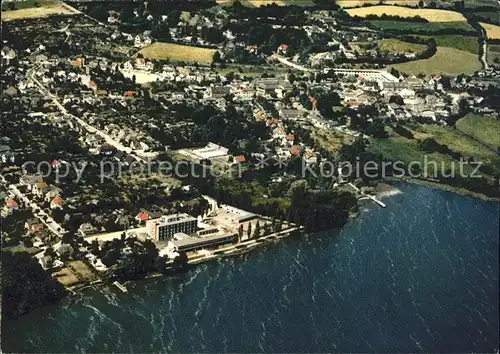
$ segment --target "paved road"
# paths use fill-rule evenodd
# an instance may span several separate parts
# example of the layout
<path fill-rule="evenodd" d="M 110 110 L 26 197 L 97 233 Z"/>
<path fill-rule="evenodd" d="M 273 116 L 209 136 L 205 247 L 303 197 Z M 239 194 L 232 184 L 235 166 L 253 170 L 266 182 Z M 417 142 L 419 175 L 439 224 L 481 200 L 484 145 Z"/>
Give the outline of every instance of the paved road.
<path fill-rule="evenodd" d="M 8 188 L 18 199 L 24 202 L 25 206 L 31 208 L 33 212 L 47 227 L 47 228 L 57 236 L 60 237 L 67 231 L 62 228 L 62 226 L 57 223 L 41 208 L 37 204 L 33 202 L 14 185 L 12 183 Z"/>
<path fill-rule="evenodd" d="M 293 68 L 306 72 L 313 72 L 313 70 L 292 62 L 285 58 L 277 54 L 273 54 L 271 57 L 276 59 L 282 63 Z"/>
<path fill-rule="evenodd" d="M 119 142 L 113 139 L 111 136 L 87 123 L 81 119 L 69 113 L 65 107 L 61 104 L 57 97 L 44 87 L 42 83 L 35 77 L 34 72 L 31 72 L 29 75 L 30 79 L 36 84 L 39 89 L 41 93 L 49 97 L 54 102 L 61 112 L 67 116 L 72 118 L 89 132 L 96 134 L 103 138 L 106 142 L 117 149 L 117 150 L 125 152 L 131 156 L 137 161 L 144 163 L 146 163 L 146 159 L 142 157 L 135 154 L 135 151 L 130 148 L 125 146 Z M 150 153 L 145 155 L 151 155 Z"/>
<path fill-rule="evenodd" d="M 484 70 L 485 69 L 489 69 L 489 65 L 487 61 L 487 52 L 488 48 L 486 40 L 485 41 L 483 44 L 483 52 L 480 58 L 481 61 L 483 65 Z"/>
<path fill-rule="evenodd" d="M 122 234 L 126 231 L 124 230 L 120 230 L 122 231 L 104 233 L 93 235 L 86 237 L 85 238 L 86 241 L 91 242 L 94 240 L 103 241 L 110 241 L 114 239 L 120 239 Z M 140 227 L 138 228 L 128 229 L 126 232 L 126 236 L 127 238 L 132 236 L 135 234 L 137 235 L 142 234 L 147 234 L 146 227 Z"/>

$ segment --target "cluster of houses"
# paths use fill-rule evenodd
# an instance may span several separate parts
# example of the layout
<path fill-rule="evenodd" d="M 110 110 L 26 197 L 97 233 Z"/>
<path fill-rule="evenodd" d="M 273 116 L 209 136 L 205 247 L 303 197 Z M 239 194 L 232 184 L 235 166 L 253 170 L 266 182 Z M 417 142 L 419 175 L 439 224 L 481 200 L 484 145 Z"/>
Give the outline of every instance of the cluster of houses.
<path fill-rule="evenodd" d="M 63 204 L 63 200 L 61 196 L 61 190 L 56 186 L 47 184 L 40 175 L 27 175 L 27 174 L 20 177 L 19 184 L 26 187 L 26 188 L 32 195 L 38 199 L 48 203 L 51 209 L 61 209 Z M 51 164 L 54 169 L 60 164 L 58 160 L 53 160 Z"/>

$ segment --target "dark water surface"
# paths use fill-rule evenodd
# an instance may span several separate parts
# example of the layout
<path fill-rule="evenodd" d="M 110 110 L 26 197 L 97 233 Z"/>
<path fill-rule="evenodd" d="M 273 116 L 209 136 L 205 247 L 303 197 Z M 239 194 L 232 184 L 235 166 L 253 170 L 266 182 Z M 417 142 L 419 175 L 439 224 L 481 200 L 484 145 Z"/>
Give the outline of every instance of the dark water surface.
<path fill-rule="evenodd" d="M 369 203 L 359 216 L 338 232 L 286 240 L 279 244 L 255 251 L 248 256 L 206 264 L 178 277 L 129 283 L 127 294 L 119 293 L 116 288 L 104 288 L 98 291 L 88 291 L 79 303 L 69 305 L 65 302 L 43 308 L 3 325 L 2 346 L 5 352 L 146 352 L 156 351 L 191 352 L 332 352 L 409 352 L 491 352 L 498 347 L 499 244 L 498 237 L 498 205 L 417 185 L 398 185 L 402 193 L 384 198 L 385 210 Z"/>

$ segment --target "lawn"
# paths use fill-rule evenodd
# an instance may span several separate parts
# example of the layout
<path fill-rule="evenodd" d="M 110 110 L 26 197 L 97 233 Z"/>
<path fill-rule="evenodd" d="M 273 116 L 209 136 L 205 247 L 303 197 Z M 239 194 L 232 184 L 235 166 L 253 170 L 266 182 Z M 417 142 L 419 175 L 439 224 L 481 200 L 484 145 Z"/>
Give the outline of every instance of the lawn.
<path fill-rule="evenodd" d="M 320 146 L 324 149 L 328 151 L 335 152 L 339 150 L 342 146 L 349 138 L 349 136 L 345 136 L 335 131 L 328 130 L 324 129 L 312 128 L 310 131 L 312 139 Z"/>
<path fill-rule="evenodd" d="M 63 14 L 70 15 L 76 13 L 57 1 L 42 1 L 44 0 L 38 1 L 39 7 L 35 7 L 36 1 L 29 0 L 25 2 L 15 2 L 16 10 L 4 10 L 9 7 L 2 3 L 2 21 L 16 20 L 20 19 L 29 18 L 45 17 L 50 15 Z"/>
<path fill-rule="evenodd" d="M 421 23 L 415 22 L 395 21 L 373 20 L 370 21 L 371 25 L 380 30 L 412 34 L 423 34 L 421 35 L 430 34 L 440 34 L 446 31 L 459 31 L 463 33 L 475 34 L 475 30 L 466 22 L 462 21 L 446 22 L 439 22 Z"/>
<path fill-rule="evenodd" d="M 466 21 L 465 17 L 460 13 L 452 11 L 435 9 L 415 9 L 397 6 L 382 5 L 376 6 L 349 9 L 345 10 L 352 16 L 364 17 L 368 15 L 375 15 L 380 16 L 384 14 L 403 17 L 412 17 L 419 16 L 431 22 L 447 22 Z"/>
<path fill-rule="evenodd" d="M 454 160 L 450 156 L 435 152 L 429 154 L 418 147 L 420 141 L 426 138 L 434 138 L 438 143 L 447 145 L 453 151 L 460 153 L 466 158 L 473 157 L 492 167 L 492 170 L 496 173 L 500 172 L 500 159 L 494 153 L 475 141 L 450 128 L 436 125 L 428 125 L 412 124 L 407 127 L 413 131 L 415 139 L 408 139 L 396 134 L 392 135 L 389 139 L 373 140 L 367 149 L 373 152 L 380 153 L 384 156 L 392 161 L 401 161 L 406 164 L 414 161 L 425 162 L 424 157 L 427 156 L 427 162 L 436 162 L 439 169 L 449 170 L 454 162 L 457 169 L 459 160 Z M 468 173 L 472 172 L 473 167 L 465 165 L 463 170 Z M 429 165 L 428 173 L 433 171 L 432 165 Z"/>
<path fill-rule="evenodd" d="M 380 0 L 339 0 L 335 2 L 340 6 L 344 8 L 354 7 L 361 6 L 366 5 L 364 4 L 376 5 L 380 3 Z M 418 5 L 419 0 L 382 0 L 384 4 L 389 4 L 413 6 Z"/>
<path fill-rule="evenodd" d="M 479 50 L 478 42 L 476 37 L 469 36 L 453 35 L 441 35 L 427 36 L 429 35 L 424 36 L 420 35 L 420 37 L 428 39 L 433 38 L 438 46 L 439 47 L 446 47 L 453 48 L 465 51 L 474 54 L 478 54 Z"/>
<path fill-rule="evenodd" d="M 427 170 L 428 175 L 433 176 L 433 165 L 429 162 L 437 162 L 438 170 L 442 172 L 441 166 L 443 166 L 443 170 L 445 171 L 449 168 L 451 161 L 447 156 L 437 153 L 427 154 L 418 148 L 418 140 L 405 138 L 398 135 L 395 135 L 388 139 L 373 140 L 368 147 L 368 150 L 373 152 L 382 154 L 386 158 L 394 162 L 400 161 L 407 165 L 412 162 L 420 162 L 422 169 L 425 163 L 429 163 Z"/>
<path fill-rule="evenodd" d="M 494 148 L 499 147 L 500 145 L 500 121 L 494 117 L 473 115 L 474 114 L 470 114 L 465 117 L 457 121 L 456 125 L 460 129 L 465 132 L 470 134 L 474 137 L 484 142 Z"/>
<path fill-rule="evenodd" d="M 424 51 L 427 47 L 424 45 L 411 43 L 402 41 L 395 39 L 384 39 L 380 40 L 378 44 L 381 51 L 394 52 L 414 52 L 416 53 Z"/>
<path fill-rule="evenodd" d="M 500 26 L 486 23 L 480 22 L 481 26 L 486 30 L 488 40 L 489 39 L 500 39 Z"/>
<path fill-rule="evenodd" d="M 208 64 L 212 63 L 212 59 L 215 52 L 215 49 L 204 48 L 160 42 L 156 42 L 151 45 L 141 49 L 139 52 L 146 58 L 151 59 L 164 60 L 168 59 L 174 61 L 196 62 Z"/>
<path fill-rule="evenodd" d="M 500 24 L 500 10 L 499 8 L 498 12 L 475 12 L 474 15 L 476 15 L 479 19 L 479 21 L 496 24 Z"/>
<path fill-rule="evenodd" d="M 493 64 L 495 63 L 495 59 L 498 58 L 500 59 L 500 45 L 488 45 L 487 59 L 489 64 Z"/>
<path fill-rule="evenodd" d="M 500 158 L 492 151 L 481 144 L 463 134 L 459 131 L 450 128 L 437 125 L 415 125 L 409 126 L 417 139 L 422 140 L 428 137 L 434 138 L 438 143 L 447 145 L 452 150 L 460 153 L 466 157 L 475 157 L 484 163 L 492 166 L 497 173 L 500 172 Z M 483 124 L 480 123 L 472 128 L 471 131 L 477 132 L 481 131 L 480 136 L 485 138 L 485 142 L 490 141 L 492 146 L 500 146 L 500 139 L 494 134 L 500 130 L 500 122 L 494 118 L 490 118 L 490 120 L 486 120 Z M 464 125 L 468 122 L 474 122 L 478 119 L 482 119 L 486 117 L 472 116 Z M 488 133 L 481 135 L 485 131 L 482 129 L 492 129 Z M 493 144 L 496 140 L 497 145 Z M 475 136 L 480 139 L 479 136 Z"/>
<path fill-rule="evenodd" d="M 451 75 L 466 74 L 470 74 L 481 69 L 481 65 L 476 55 L 453 48 L 444 47 L 440 47 L 435 55 L 429 59 L 425 59 L 399 64 L 393 65 L 394 68 L 409 74 L 417 74 L 421 73 L 428 74 L 447 74 Z"/>

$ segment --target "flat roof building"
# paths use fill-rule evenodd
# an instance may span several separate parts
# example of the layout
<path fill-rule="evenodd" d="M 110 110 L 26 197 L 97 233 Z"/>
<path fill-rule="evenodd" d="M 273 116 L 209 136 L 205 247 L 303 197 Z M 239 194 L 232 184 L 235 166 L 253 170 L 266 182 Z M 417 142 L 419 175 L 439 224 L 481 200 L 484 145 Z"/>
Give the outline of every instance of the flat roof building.
<path fill-rule="evenodd" d="M 177 233 L 193 234 L 196 233 L 197 227 L 197 219 L 187 214 L 183 213 L 184 214 L 178 214 L 168 215 L 155 219 L 148 220 L 146 223 L 146 227 L 147 233 L 157 241 L 166 240 L 170 240 Z"/>
<path fill-rule="evenodd" d="M 213 247 L 227 244 L 236 243 L 238 240 L 238 234 L 222 235 L 215 235 L 203 237 L 193 237 L 186 235 L 180 234 L 175 237 L 183 237 L 172 241 L 174 245 L 177 252 L 183 252 L 194 251 L 208 247 Z"/>

